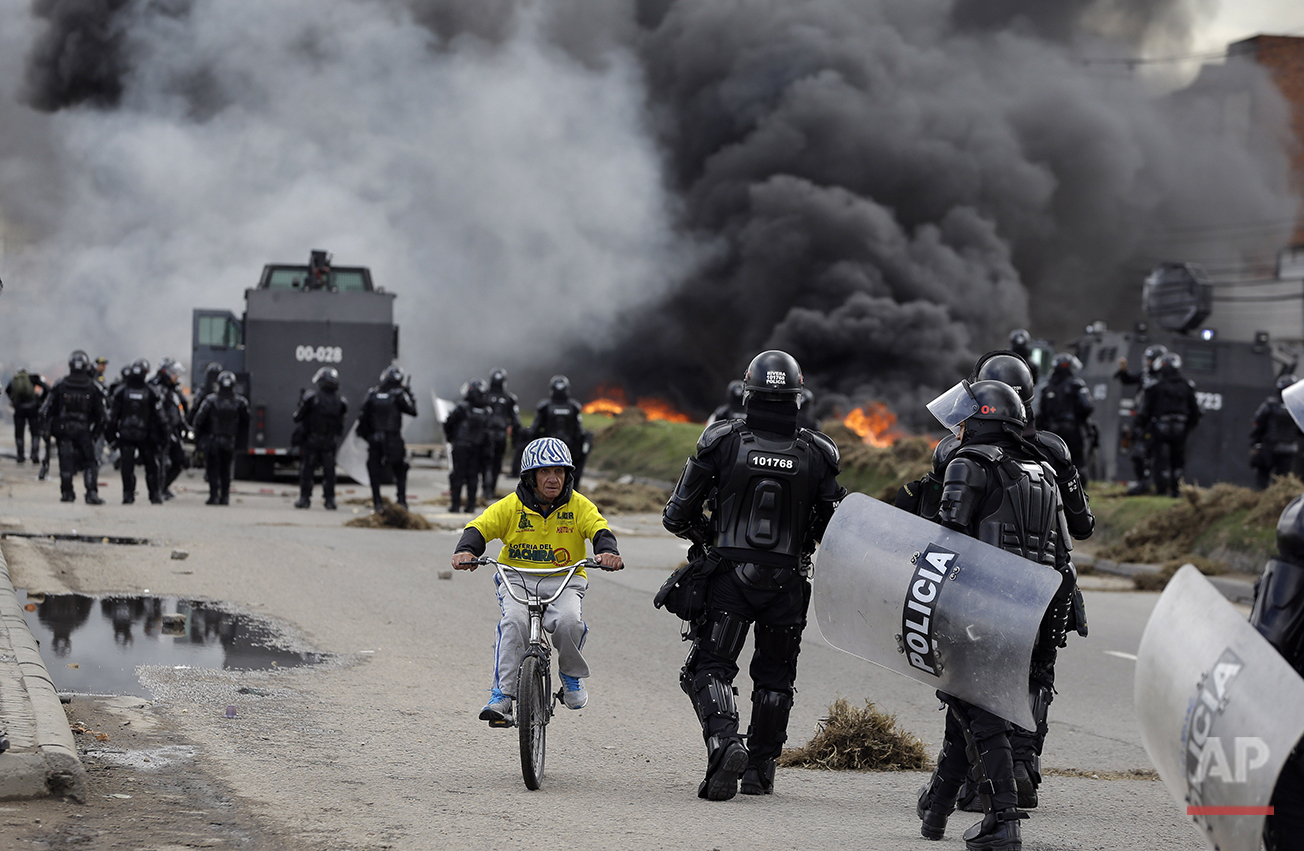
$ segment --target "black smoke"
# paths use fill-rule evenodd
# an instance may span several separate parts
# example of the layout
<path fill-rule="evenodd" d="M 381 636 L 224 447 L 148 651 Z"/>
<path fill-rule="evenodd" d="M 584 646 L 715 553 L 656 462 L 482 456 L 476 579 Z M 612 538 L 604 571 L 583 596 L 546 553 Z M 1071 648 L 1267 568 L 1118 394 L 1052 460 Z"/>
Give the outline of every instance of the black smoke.
<path fill-rule="evenodd" d="M 26 76 L 28 103 L 39 110 L 50 112 L 82 104 L 105 109 L 119 105 L 124 89 L 123 79 L 130 66 L 123 12 L 132 0 L 32 0 L 32 14 L 46 23 L 46 27 L 31 49 Z"/>

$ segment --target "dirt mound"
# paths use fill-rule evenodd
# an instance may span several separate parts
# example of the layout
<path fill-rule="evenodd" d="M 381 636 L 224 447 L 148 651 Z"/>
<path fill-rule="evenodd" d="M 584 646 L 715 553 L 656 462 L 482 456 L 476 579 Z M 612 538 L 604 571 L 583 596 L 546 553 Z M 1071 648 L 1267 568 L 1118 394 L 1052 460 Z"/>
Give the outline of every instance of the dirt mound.
<path fill-rule="evenodd" d="M 1165 565 L 1172 568 L 1191 561 L 1207 573 L 1228 569 L 1255 570 L 1275 551 L 1275 528 L 1278 517 L 1287 504 L 1304 490 L 1304 483 L 1291 475 L 1277 479 L 1266 491 L 1259 492 L 1222 482 L 1209 488 L 1185 487 L 1182 496 L 1169 507 L 1149 514 L 1123 535 L 1121 540 L 1102 549 L 1100 553 L 1103 557 L 1119 561 Z"/>
<path fill-rule="evenodd" d="M 840 482 L 850 489 L 863 492 L 891 502 L 902 484 L 920 478 L 930 469 L 934 444 L 929 438 L 922 436 L 901 438 L 888 447 L 878 447 L 866 444 L 858 434 L 840 422 L 835 421 L 825 425 L 823 430 L 838 446 L 841 457 L 841 469 Z"/>
<path fill-rule="evenodd" d="M 365 515 L 351 519 L 344 523 L 345 526 L 359 528 L 429 530 L 433 528 L 424 516 L 410 511 L 386 498 L 382 498 L 383 506 L 382 512 Z"/>
<path fill-rule="evenodd" d="M 781 766 L 815 768 L 829 770 L 875 770 L 886 771 L 927 769 L 932 766 L 923 744 L 916 736 L 897 727 L 896 717 L 878 711 L 868 699 L 863 709 L 853 707 L 842 697 L 829 707 L 829 716 L 821 721 L 814 737 L 805 747 L 784 750 L 777 763 Z"/>
<path fill-rule="evenodd" d="M 585 488 L 582 493 L 592 501 L 604 515 L 627 513 L 659 513 L 663 510 L 672 491 L 661 487 L 629 481 L 590 480 L 587 476 L 585 481 L 592 481 L 592 485 Z"/>

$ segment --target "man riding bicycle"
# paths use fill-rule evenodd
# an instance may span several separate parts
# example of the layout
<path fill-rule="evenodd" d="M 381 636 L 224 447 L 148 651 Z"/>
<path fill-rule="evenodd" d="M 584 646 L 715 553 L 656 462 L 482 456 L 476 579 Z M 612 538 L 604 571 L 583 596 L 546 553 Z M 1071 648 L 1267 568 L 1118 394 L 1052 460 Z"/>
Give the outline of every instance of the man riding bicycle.
<path fill-rule="evenodd" d="M 585 541 L 592 541 L 596 561 L 609 570 L 623 568 L 615 536 L 593 502 L 574 490 L 574 465 L 568 446 L 558 438 L 546 437 L 531 441 L 522 454 L 521 479 L 514 493 L 492 504 L 466 527 L 452 557 L 453 568 L 475 570 L 474 560 L 483 554 L 490 540 L 499 539 L 504 543 L 497 560 L 504 564 L 532 568 L 555 564 L 559 574 L 540 578 L 539 591 L 548 596 L 565 577 L 561 569 L 585 557 Z M 563 701 L 570 710 L 584 708 L 588 694 L 581 680 L 590 674 L 581 650 L 587 635 L 580 604 L 588 585 L 586 573 L 581 567 L 544 615 L 544 625 L 558 654 L 558 670 L 564 686 Z M 478 716 L 494 727 L 510 726 L 516 679 L 528 638 L 528 612 L 526 606 L 512 598 L 498 576 L 494 577 L 502 615 L 498 625 L 491 699 Z"/>

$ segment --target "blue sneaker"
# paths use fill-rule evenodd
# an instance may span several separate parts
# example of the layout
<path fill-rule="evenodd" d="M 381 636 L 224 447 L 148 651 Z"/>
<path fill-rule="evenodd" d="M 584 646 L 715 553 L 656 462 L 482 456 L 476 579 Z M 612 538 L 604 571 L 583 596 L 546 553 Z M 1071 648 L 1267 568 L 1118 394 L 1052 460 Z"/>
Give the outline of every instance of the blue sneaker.
<path fill-rule="evenodd" d="M 491 691 L 491 698 L 489 702 L 481 711 L 479 715 L 479 720 L 488 721 L 490 727 L 508 727 L 512 725 L 512 697 L 503 694 L 499 688 L 495 687 Z"/>
<path fill-rule="evenodd" d="M 568 709 L 577 710 L 583 708 L 587 703 L 588 697 L 586 689 L 579 678 L 561 674 L 559 674 L 564 686 L 563 701 Z"/>

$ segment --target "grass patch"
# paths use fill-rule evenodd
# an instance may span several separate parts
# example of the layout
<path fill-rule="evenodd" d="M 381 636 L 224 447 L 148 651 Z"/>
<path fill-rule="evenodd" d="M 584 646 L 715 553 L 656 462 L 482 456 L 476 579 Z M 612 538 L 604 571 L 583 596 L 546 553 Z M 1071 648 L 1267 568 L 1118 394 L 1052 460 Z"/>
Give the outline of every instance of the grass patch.
<path fill-rule="evenodd" d="M 695 453 L 697 441 L 704 429 L 701 424 L 671 422 L 659 420 L 649 421 L 640 409 L 631 406 L 614 418 L 603 429 L 593 428 L 595 433 L 594 444 L 587 462 L 588 468 L 671 482 L 677 481 L 688 458 Z"/>
<path fill-rule="evenodd" d="M 777 763 L 784 767 L 800 767 L 830 770 L 877 770 L 881 771 L 922 770 L 931 768 L 931 762 L 920 739 L 897 726 L 896 717 L 877 710 L 867 699 L 864 708 L 853 707 L 843 698 L 839 698 L 830 706 L 828 717 L 821 720 L 814 737 L 806 746 L 784 750 Z"/>

